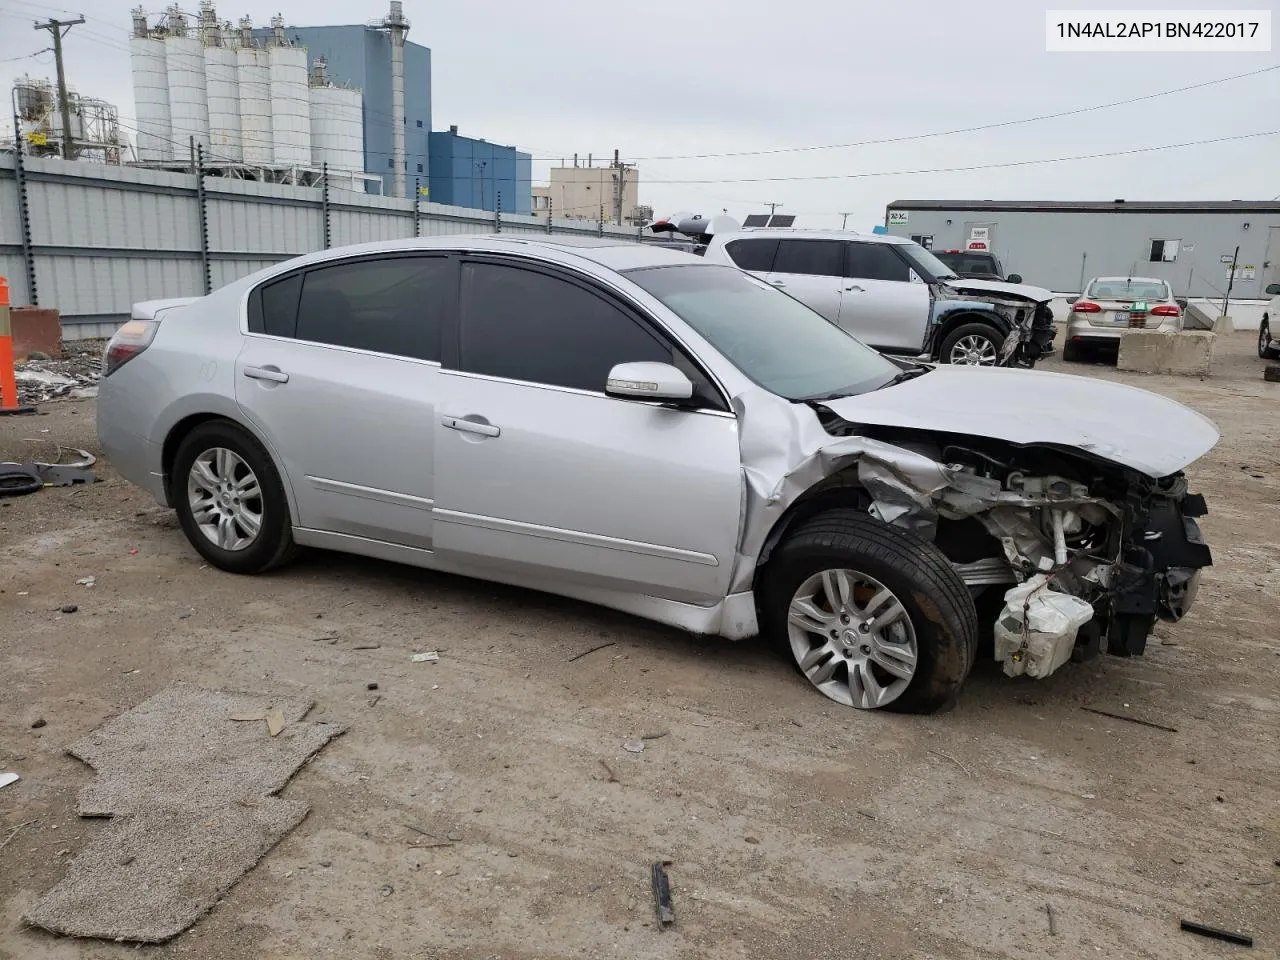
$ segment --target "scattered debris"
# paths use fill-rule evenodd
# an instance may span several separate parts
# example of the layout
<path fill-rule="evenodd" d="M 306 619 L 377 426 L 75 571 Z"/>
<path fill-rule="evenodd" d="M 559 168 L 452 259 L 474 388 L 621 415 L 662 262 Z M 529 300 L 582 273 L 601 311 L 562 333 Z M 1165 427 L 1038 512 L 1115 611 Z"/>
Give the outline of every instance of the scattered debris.
<path fill-rule="evenodd" d="M 366 685 L 367 690 L 374 691 L 379 689 L 379 686 L 377 682 L 368 682 Z"/>
<path fill-rule="evenodd" d="M 274 708 L 267 712 L 265 718 L 269 735 L 274 738 L 282 732 L 286 724 L 286 721 L 282 710 L 278 708 Z"/>
<path fill-rule="evenodd" d="M 425 662 L 438 661 L 439 655 L 437 651 L 428 651 L 426 652 L 418 653 L 411 655 L 411 661 L 416 663 Z"/>
<path fill-rule="evenodd" d="M 369 698 L 368 705 L 370 708 L 375 707 L 379 703 L 382 698 L 381 694 L 375 694 L 373 697 Z"/>
<path fill-rule="evenodd" d="M 16 496 L 30 494 L 42 489 L 43 482 L 38 470 L 32 464 L 0 463 L 0 496 Z"/>
<path fill-rule="evenodd" d="M 599 650 L 616 645 L 617 641 L 610 641 L 598 645 L 570 657 L 567 662 L 573 662 Z"/>
<path fill-rule="evenodd" d="M 1049 933 L 1051 937 L 1057 937 L 1055 919 L 1052 904 L 1046 903 L 1045 908 L 1047 914 Z"/>
<path fill-rule="evenodd" d="M 600 759 L 599 762 L 606 772 L 608 776 L 608 782 L 613 783 L 620 783 L 620 782 L 615 773 L 605 760 Z"/>
<path fill-rule="evenodd" d="M 74 614 L 79 610 L 78 605 L 74 604 L 67 604 L 60 607 L 60 612 L 64 614 Z"/>
<path fill-rule="evenodd" d="M 947 754 L 937 751 L 931 750 L 927 750 L 927 752 L 941 758 L 946 759 L 957 765 L 966 775 L 972 778 L 972 775 L 968 769 L 956 758 Z"/>
<path fill-rule="evenodd" d="M 759 838 L 753 835 L 748 835 L 744 837 L 744 841 L 748 844 L 757 845 L 761 842 Z"/>
<path fill-rule="evenodd" d="M 20 780 L 19 774 L 11 772 L 0 772 L 0 789 Z"/>
<path fill-rule="evenodd" d="M 17 834 L 21 829 L 28 825 L 38 822 L 38 819 L 32 819 L 18 824 L 10 832 L 3 842 L 0 842 L 0 849 L 3 849 Z"/>
<path fill-rule="evenodd" d="M 383 897 L 391 896 L 395 891 L 393 885 L 387 884 L 380 888 L 380 892 Z"/>
<path fill-rule="evenodd" d="M 1113 719 L 1125 721 L 1168 732 L 1174 733 L 1178 732 L 1177 728 L 1148 721 L 1130 716 L 1118 714 L 1089 707 L 1081 707 L 1080 710 Z"/>
<path fill-rule="evenodd" d="M 406 822 L 405 827 L 410 830 L 423 836 L 425 836 L 439 840 L 440 838 L 436 835 L 422 828 Z"/>
<path fill-rule="evenodd" d="M 96 585 L 96 576 L 87 576 L 76 580 L 76 584 L 88 587 L 92 587 Z"/>
<path fill-rule="evenodd" d="M 659 928 L 662 929 L 673 924 L 675 920 L 673 905 L 671 895 L 669 878 L 664 867 L 664 862 L 654 862 L 651 869 L 651 877 Z"/>
<path fill-rule="evenodd" d="M 242 722 L 264 721 L 266 718 L 266 711 L 244 711 L 232 714 L 229 718 L 231 721 Z"/>
<path fill-rule="evenodd" d="M 42 717 L 33 721 L 30 725 L 32 729 L 39 729 L 44 727 L 47 725 L 47 721 Z"/>
<path fill-rule="evenodd" d="M 380 649 L 381 644 L 373 644 L 355 645 L 352 649 L 356 651 Z"/>
<path fill-rule="evenodd" d="M 1216 939 L 1235 944 L 1248 947 L 1253 947 L 1253 938 L 1248 935 L 1225 930 L 1186 920 L 1182 920 L 1179 927 L 1182 931 L 1194 933 L 1204 937 Z"/>
<path fill-rule="evenodd" d="M 644 740 L 628 740 L 623 743 L 623 748 L 629 752 L 638 754 L 644 751 L 645 745 Z"/>
<path fill-rule="evenodd" d="M 874 814 L 865 810 L 860 809 L 856 810 L 857 814 L 873 821 L 877 819 Z"/>
<path fill-rule="evenodd" d="M 14 364 L 14 373 L 20 405 L 32 405 L 65 398 L 88 398 L 96 395 L 101 369 L 101 357 L 105 342 L 98 340 L 64 341 L 62 358 L 52 359 L 43 354 L 32 353 L 25 362 Z"/>
<path fill-rule="evenodd" d="M 647 741 L 656 740 L 668 736 L 669 732 L 665 730 L 661 731 L 642 734 L 640 739 L 643 741 Z"/>

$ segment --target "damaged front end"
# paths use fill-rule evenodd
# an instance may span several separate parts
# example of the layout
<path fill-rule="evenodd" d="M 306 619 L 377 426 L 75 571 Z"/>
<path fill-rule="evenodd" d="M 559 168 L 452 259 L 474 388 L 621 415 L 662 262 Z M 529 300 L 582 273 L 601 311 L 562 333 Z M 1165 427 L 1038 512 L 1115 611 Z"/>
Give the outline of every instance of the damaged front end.
<path fill-rule="evenodd" d="M 757 400 L 741 439 L 751 490 L 738 583 L 767 563 L 774 544 L 785 535 L 786 517 L 807 500 L 853 496 L 874 518 L 933 542 L 950 561 L 972 596 L 980 621 L 994 636 L 994 655 L 1008 675 L 1045 678 L 1069 661 L 1088 659 L 1103 651 L 1118 656 L 1141 655 L 1157 620 L 1177 621 L 1185 615 L 1196 597 L 1201 571 L 1213 562 L 1196 520 L 1207 513 L 1204 497 L 1190 493 L 1179 466 L 1157 480 L 1137 447 L 1127 459 L 1117 450 L 1113 458 L 1101 456 L 1102 438 L 1081 433 L 1076 444 L 1056 443 L 1047 424 L 1041 443 L 853 421 L 832 409 L 839 405 L 873 414 L 865 400 L 836 401 L 783 410 Z M 1204 452 L 1216 439 L 1216 429 L 1190 410 L 1179 408 L 1187 417 L 1184 448 Z M 1196 456 L 1169 453 L 1166 462 L 1186 464 Z M 1149 395 L 1149 403 L 1174 407 L 1171 401 Z M 789 433 L 794 441 L 779 446 L 776 439 Z"/>
<path fill-rule="evenodd" d="M 932 351 L 936 341 L 941 340 L 950 320 L 959 316 L 987 315 L 998 319 L 998 323 L 1008 331 L 996 365 L 1032 368 L 1037 361 L 1052 354 L 1055 331 L 1050 301 L 1004 291 L 996 292 L 941 283 L 931 284 L 931 320 L 929 341 L 925 346 L 926 351 Z"/>

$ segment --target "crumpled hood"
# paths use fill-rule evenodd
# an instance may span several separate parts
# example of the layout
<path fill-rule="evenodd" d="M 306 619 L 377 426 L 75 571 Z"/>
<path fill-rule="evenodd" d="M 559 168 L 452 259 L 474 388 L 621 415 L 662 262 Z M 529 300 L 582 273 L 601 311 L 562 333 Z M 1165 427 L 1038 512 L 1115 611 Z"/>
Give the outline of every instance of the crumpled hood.
<path fill-rule="evenodd" d="M 1053 445 L 1075 448 L 1158 479 L 1175 473 L 1213 449 L 1221 435 L 1211 420 L 1182 404 L 1146 390 L 1092 378 L 1030 370 L 986 367 L 941 366 L 905 382 L 870 393 L 823 402 L 836 414 L 853 423 L 984 436 L 1020 445 Z"/>
<path fill-rule="evenodd" d="M 980 294 L 1006 294 L 1029 298 L 1038 303 L 1047 302 L 1053 299 L 1053 293 L 1046 289 L 1024 284 L 1015 284 L 1002 281 L 963 278 L 943 281 L 949 287 L 961 292 L 969 291 Z"/>

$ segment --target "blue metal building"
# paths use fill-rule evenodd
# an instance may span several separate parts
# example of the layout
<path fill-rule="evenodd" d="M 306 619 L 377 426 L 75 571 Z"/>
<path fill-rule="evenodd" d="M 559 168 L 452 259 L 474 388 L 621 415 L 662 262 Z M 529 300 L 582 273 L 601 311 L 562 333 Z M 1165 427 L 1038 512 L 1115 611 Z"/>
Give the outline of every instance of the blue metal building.
<path fill-rule="evenodd" d="M 291 43 L 307 48 L 309 65 L 322 55 L 326 59 L 328 76 L 333 82 L 360 88 L 363 94 L 365 172 L 383 176 L 383 194 L 393 194 L 391 42 L 388 32 L 360 24 L 327 26 L 285 27 L 285 35 Z M 430 175 L 429 140 L 431 125 L 431 50 L 407 40 L 404 51 L 405 93 L 405 146 L 407 193 L 411 197 L 415 178 L 426 184 Z M 266 28 L 255 30 L 255 37 L 268 40 L 273 32 Z"/>
<path fill-rule="evenodd" d="M 531 212 L 532 192 L 532 159 L 530 154 L 518 151 L 515 147 L 496 144 L 459 135 L 457 126 L 451 126 L 448 132 L 431 132 L 429 143 L 430 163 L 429 198 L 431 202 L 495 211 L 499 195 L 503 212 L 527 214 Z"/>

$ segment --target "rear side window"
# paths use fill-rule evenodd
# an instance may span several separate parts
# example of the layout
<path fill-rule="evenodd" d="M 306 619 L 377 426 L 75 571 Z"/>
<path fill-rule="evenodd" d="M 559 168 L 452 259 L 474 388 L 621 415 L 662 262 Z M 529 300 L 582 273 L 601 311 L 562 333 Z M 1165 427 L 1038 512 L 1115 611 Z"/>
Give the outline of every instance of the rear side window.
<path fill-rule="evenodd" d="M 441 354 L 441 317 L 450 301 L 453 264 L 447 258 L 414 256 L 340 263 L 305 272 L 299 305 L 296 339 L 439 362 Z"/>
<path fill-rule="evenodd" d="M 638 361 L 673 362 L 673 351 L 622 310 L 600 296 L 565 279 L 517 267 L 491 263 L 463 263 L 460 344 L 460 368 L 466 372 L 603 393 L 610 369 L 618 363 Z"/>
<path fill-rule="evenodd" d="M 737 267 L 748 271 L 767 272 L 771 271 L 778 245 L 778 239 L 760 238 L 744 239 L 726 243 L 726 252 Z"/>
<path fill-rule="evenodd" d="M 261 287 L 260 295 L 252 300 L 249 325 L 251 332 L 283 337 L 293 337 L 295 333 L 299 298 L 302 284 L 302 274 L 294 274 Z"/>
<path fill-rule="evenodd" d="M 834 277 L 843 276 L 843 241 L 785 239 L 780 241 L 772 272 L 779 273 Z"/>
<path fill-rule="evenodd" d="M 855 278 L 902 282 L 910 281 L 908 264 L 894 253 L 887 244 L 878 244 L 854 242 L 849 244 L 850 259 L 849 266 L 849 276 Z"/>

